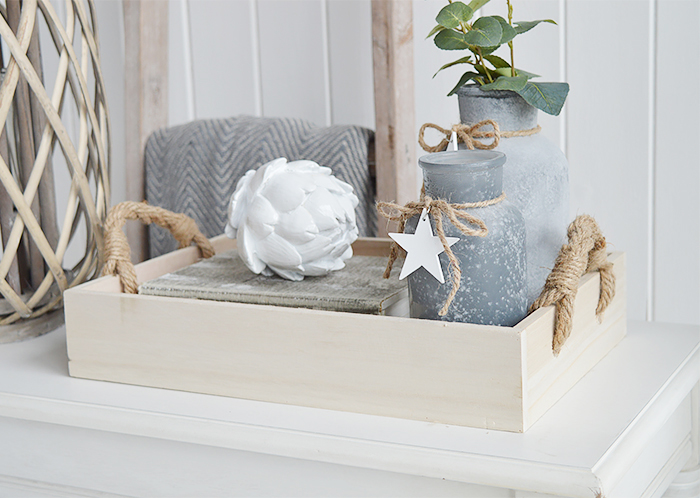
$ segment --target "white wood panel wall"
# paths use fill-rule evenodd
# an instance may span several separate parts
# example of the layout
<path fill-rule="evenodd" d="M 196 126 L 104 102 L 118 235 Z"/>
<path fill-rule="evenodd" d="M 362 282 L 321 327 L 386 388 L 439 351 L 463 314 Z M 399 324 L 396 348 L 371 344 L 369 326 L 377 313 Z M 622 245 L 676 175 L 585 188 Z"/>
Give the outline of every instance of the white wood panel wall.
<path fill-rule="evenodd" d="M 649 292 L 650 275 L 648 269 L 650 231 L 647 209 L 651 201 L 648 190 L 649 148 L 647 142 L 650 116 L 648 102 L 651 97 L 649 81 L 649 9 L 641 2 L 608 2 L 603 6 L 607 15 L 601 17 L 599 9 L 577 2 L 569 2 L 567 16 L 577 21 L 568 23 L 568 80 L 573 89 L 568 104 L 568 155 L 570 166 L 572 211 L 591 214 L 598 220 L 605 235 L 612 244 L 627 251 L 631 270 L 629 280 L 629 314 L 635 317 L 645 316 Z M 622 68 L 626 76 L 608 79 L 604 76 Z M 591 25 L 606 36 L 590 37 Z M 598 57 L 604 51 L 607 57 Z"/>
<path fill-rule="evenodd" d="M 240 114 L 293 117 L 302 117 L 320 125 L 341 124 L 357 124 L 374 127 L 371 39 L 370 0 L 170 0 L 170 65 L 171 90 L 170 121 L 174 125 L 198 118 L 227 117 Z M 192 98 L 187 86 L 189 62 L 193 70 L 195 115 L 191 116 L 186 105 Z M 183 17 L 189 17 L 189 25 L 183 22 Z"/>
<path fill-rule="evenodd" d="M 570 159 L 571 217 L 585 212 L 596 216 L 611 246 L 628 253 L 630 318 L 700 324 L 700 97 L 700 3 L 696 0 L 514 0 L 516 19 L 555 18 L 560 26 L 543 25 L 516 40 L 517 65 L 542 75 L 545 80 L 570 82 L 571 92 L 563 114 L 557 118 L 540 114 L 543 133 L 560 146 Z M 170 0 L 170 123 L 179 124 L 194 118 L 226 117 L 239 114 L 302 117 L 320 125 L 349 123 L 374 127 L 372 77 L 370 0 Z M 428 121 L 448 125 L 458 121 L 456 98 L 444 97 L 460 74 L 458 69 L 431 76 L 454 55 L 438 51 L 425 36 L 434 24 L 434 18 L 444 0 L 414 0 L 416 126 Z M 113 121 L 113 202 L 123 200 L 123 81 L 123 32 L 120 0 L 98 0 L 102 50 Z M 489 14 L 505 12 L 505 1 L 495 0 L 482 10 Z"/>

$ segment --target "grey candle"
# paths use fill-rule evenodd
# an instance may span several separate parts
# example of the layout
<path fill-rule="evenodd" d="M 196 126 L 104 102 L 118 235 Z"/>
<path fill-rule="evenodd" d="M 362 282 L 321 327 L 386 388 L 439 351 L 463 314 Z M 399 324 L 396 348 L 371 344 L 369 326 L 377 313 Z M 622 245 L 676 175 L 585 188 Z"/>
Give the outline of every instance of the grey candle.
<path fill-rule="evenodd" d="M 486 237 L 467 236 L 443 217 L 444 235 L 461 239 L 451 247 L 459 262 L 462 273 L 459 290 L 446 315 L 442 317 L 438 315 L 452 288 L 447 254 L 440 254 L 440 260 L 445 276 L 445 283 L 441 284 L 422 267 L 408 277 L 411 312 L 411 317 L 494 325 L 513 326 L 527 314 L 525 230 L 523 219 L 518 209 L 506 199 L 490 206 L 463 209 L 486 223 L 489 232 Z M 426 196 L 442 199 L 454 204 L 473 203 L 497 198 L 502 194 L 503 166 L 507 158 L 500 151 L 461 150 L 430 154 L 419 159 L 423 173 Z M 405 233 L 413 233 L 417 224 L 418 215 L 407 221 Z M 431 215 L 431 224 L 435 233 L 435 223 Z"/>

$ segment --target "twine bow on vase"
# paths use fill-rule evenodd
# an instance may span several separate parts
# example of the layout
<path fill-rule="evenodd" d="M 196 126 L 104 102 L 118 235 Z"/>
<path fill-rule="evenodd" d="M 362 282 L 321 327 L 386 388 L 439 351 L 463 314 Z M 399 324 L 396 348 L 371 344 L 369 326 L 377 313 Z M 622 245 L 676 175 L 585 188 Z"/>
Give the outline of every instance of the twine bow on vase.
<path fill-rule="evenodd" d="M 542 128 L 538 125 L 531 129 L 511 131 L 501 131 L 497 122 L 488 118 L 473 125 L 463 124 L 455 124 L 449 130 L 441 127 L 433 123 L 426 123 L 421 126 L 418 139 L 419 145 L 427 152 L 440 152 L 445 150 L 449 144 L 453 132 L 457 134 L 458 140 L 465 144 L 468 149 L 492 150 L 498 146 L 501 138 L 505 138 L 529 136 L 539 133 Z M 428 145 L 425 141 L 425 132 L 427 128 L 431 128 L 446 136 L 437 145 L 433 146 Z M 480 141 L 484 138 L 493 138 L 492 142 L 487 144 Z M 483 131 L 480 129 L 487 126 L 494 128 L 490 131 Z"/>

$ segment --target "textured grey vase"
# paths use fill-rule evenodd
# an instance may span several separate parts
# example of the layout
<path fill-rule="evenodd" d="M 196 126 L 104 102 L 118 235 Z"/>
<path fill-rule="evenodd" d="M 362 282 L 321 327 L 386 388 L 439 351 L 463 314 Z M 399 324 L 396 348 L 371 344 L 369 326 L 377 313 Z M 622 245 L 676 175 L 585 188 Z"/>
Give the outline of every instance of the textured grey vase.
<path fill-rule="evenodd" d="M 502 138 L 496 150 L 505 153 L 508 159 L 503 171 L 503 184 L 507 197 L 522 213 L 527 231 L 528 291 L 528 303 L 532 303 L 539 294 L 561 247 L 565 243 L 569 214 L 569 191 L 568 164 L 566 158 L 556 145 L 540 134 L 523 137 Z M 474 124 L 489 118 L 496 121 L 502 131 L 528 130 L 537 126 L 537 110 L 516 93 L 511 91 L 483 91 L 474 85 L 465 85 L 458 92 L 460 115 L 462 124 Z"/>
<path fill-rule="evenodd" d="M 443 225 L 446 236 L 460 238 L 451 248 L 459 261 L 462 275 L 460 288 L 446 315 L 442 318 L 438 314 L 452 288 L 447 255 L 442 252 L 440 260 L 446 282 L 442 284 L 422 267 L 408 276 L 411 317 L 494 325 L 513 326 L 526 315 L 527 307 L 526 284 L 525 229 L 523 219 L 517 208 L 507 200 L 485 207 L 464 210 L 485 222 L 489 232 L 486 237 L 466 236 L 443 216 Z M 499 151 L 462 151 L 432 153 L 419 159 L 423 174 L 426 195 L 459 204 L 485 201 L 500 196 L 503 190 L 502 179 L 503 167 L 506 157 Z M 405 233 L 414 233 L 419 217 L 415 216 L 407 221 Z M 431 215 L 431 225 L 435 234 L 435 222 Z"/>

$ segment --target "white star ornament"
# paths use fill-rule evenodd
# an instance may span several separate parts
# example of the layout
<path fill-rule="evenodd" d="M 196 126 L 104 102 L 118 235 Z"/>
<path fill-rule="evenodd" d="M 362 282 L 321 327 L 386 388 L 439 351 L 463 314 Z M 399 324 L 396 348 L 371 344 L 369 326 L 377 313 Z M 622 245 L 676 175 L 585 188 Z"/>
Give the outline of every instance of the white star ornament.
<path fill-rule="evenodd" d="M 403 249 L 407 252 L 406 256 L 399 279 L 403 279 L 421 267 L 423 267 L 441 283 L 444 283 L 444 277 L 439 258 L 444 249 L 439 237 L 434 235 L 432 230 L 426 209 L 424 208 L 421 214 L 414 234 L 396 233 L 387 234 Z M 461 239 L 454 237 L 445 237 L 449 246 L 451 246 Z"/>

